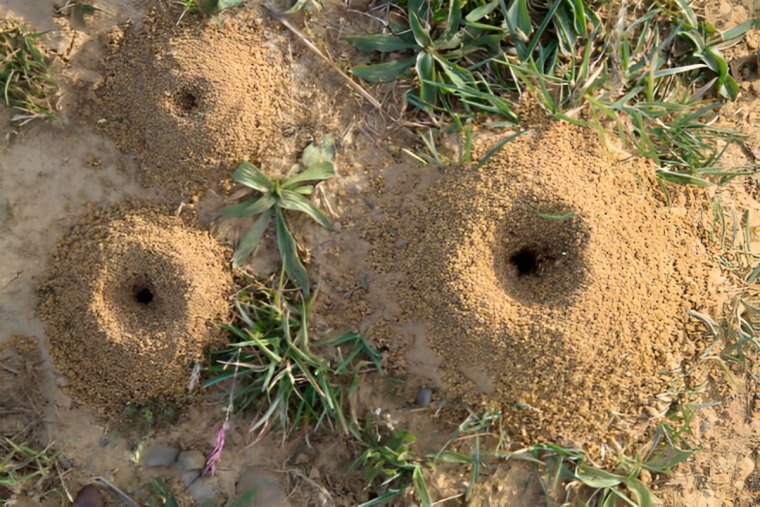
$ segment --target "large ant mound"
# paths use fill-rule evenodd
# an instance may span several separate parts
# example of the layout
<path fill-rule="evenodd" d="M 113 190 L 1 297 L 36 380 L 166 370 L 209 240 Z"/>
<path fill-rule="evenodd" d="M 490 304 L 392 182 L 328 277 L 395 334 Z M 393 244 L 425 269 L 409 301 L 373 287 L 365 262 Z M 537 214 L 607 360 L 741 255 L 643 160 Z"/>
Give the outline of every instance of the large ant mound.
<path fill-rule="evenodd" d="M 116 53 L 106 61 L 105 78 L 95 93 L 99 119 L 121 148 L 142 160 L 145 184 L 173 189 L 195 179 L 213 183 L 228 175 L 230 167 L 244 160 L 257 159 L 262 152 L 272 145 L 282 123 L 281 110 L 287 99 L 290 81 L 282 57 L 265 42 L 263 21 L 251 13 L 242 12 L 219 23 L 207 23 L 191 27 L 178 27 L 174 21 L 153 12 L 140 26 L 126 25 Z"/>
<path fill-rule="evenodd" d="M 59 370 L 69 378 L 71 394 L 80 401 L 114 409 L 127 403 L 147 403 L 155 400 L 179 398 L 185 392 L 194 362 L 200 358 L 205 348 L 220 337 L 212 321 L 224 316 L 228 308 L 226 299 L 232 284 L 230 274 L 225 268 L 225 250 L 206 233 L 186 227 L 180 219 L 149 211 L 122 213 L 117 210 L 108 210 L 75 226 L 60 242 L 52 261 L 52 273 L 43 287 L 40 308 L 50 342 L 52 356 Z"/>
<path fill-rule="evenodd" d="M 400 222 L 397 261 L 404 274 L 400 289 L 402 323 L 422 319 L 427 325 L 427 344 L 437 353 L 443 387 L 448 395 L 501 408 L 517 440 L 565 442 L 591 447 L 615 434 L 621 446 L 641 436 L 657 396 L 668 388 L 668 377 L 662 372 L 676 368 L 695 347 L 685 330 L 686 312 L 704 302 L 708 286 L 705 249 L 696 230 L 697 216 L 666 207 L 658 193 L 651 166 L 632 162 L 621 163 L 599 145 L 598 137 L 567 124 L 556 124 L 543 131 L 532 131 L 504 146 L 480 169 L 451 170 L 427 190 L 417 209 L 405 210 Z"/>

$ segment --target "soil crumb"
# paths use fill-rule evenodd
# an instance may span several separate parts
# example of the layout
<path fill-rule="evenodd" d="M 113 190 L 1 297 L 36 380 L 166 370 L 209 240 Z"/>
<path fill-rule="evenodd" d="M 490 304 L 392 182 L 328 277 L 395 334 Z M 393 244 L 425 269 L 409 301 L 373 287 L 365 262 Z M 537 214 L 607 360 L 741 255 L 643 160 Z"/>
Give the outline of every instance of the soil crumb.
<path fill-rule="evenodd" d="M 228 308 L 227 297 L 232 285 L 231 276 L 225 266 L 226 251 L 206 233 L 185 226 L 181 220 L 149 210 L 122 211 L 119 207 L 96 212 L 79 223 L 59 243 L 51 261 L 51 273 L 41 290 L 40 312 L 50 343 L 51 355 L 58 369 L 69 378 L 68 390 L 75 400 L 108 408 L 120 408 L 127 403 L 143 403 L 180 398 L 188 385 L 193 361 L 199 359 L 205 347 L 215 342 L 219 335 L 211 321 L 225 316 Z"/>
<path fill-rule="evenodd" d="M 679 367 L 699 347 L 685 332 L 686 311 L 700 308 L 710 292 L 708 257 L 699 232 L 704 203 L 698 191 L 685 191 L 691 206 L 664 206 L 651 165 L 631 160 L 624 162 L 601 146 L 597 136 L 568 124 L 558 123 L 530 131 L 494 154 L 482 168 L 451 169 L 416 200 L 402 193 L 399 206 L 388 206 L 389 219 L 378 228 L 371 257 L 381 271 L 401 273 L 398 278 L 399 324 L 403 327 L 421 319 L 427 326 L 427 343 L 436 353 L 446 396 L 501 409 L 516 439 L 525 442 L 549 441 L 577 445 L 599 457 L 599 443 L 615 441 L 614 449 L 640 441 L 654 410 L 655 397 L 669 387 L 666 371 Z"/>
<path fill-rule="evenodd" d="M 111 36 L 116 52 L 106 60 L 103 80 L 94 86 L 94 118 L 123 150 L 136 156 L 142 163 L 142 180 L 147 187 L 158 187 L 163 195 L 178 191 L 186 192 L 195 184 L 204 189 L 227 177 L 232 167 L 244 160 L 258 161 L 262 154 L 278 137 L 281 111 L 288 100 L 291 79 L 281 56 L 265 42 L 263 20 L 252 12 L 246 11 L 219 21 L 190 26 L 176 26 L 176 19 L 153 12 L 140 25 L 129 23 Z M 93 115 L 87 106 L 80 114 Z"/>

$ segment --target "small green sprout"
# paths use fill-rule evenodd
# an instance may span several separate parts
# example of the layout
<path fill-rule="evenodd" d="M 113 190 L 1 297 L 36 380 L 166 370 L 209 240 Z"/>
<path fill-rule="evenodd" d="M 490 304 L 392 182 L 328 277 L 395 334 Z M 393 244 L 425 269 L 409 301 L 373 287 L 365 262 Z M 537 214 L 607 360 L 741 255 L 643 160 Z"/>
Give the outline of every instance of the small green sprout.
<path fill-rule="evenodd" d="M 331 228 L 330 221 L 316 206 L 305 197 L 312 194 L 317 183 L 330 178 L 335 174 L 333 159 L 335 150 L 333 138 L 329 135 L 324 137 L 320 145 L 311 144 L 304 150 L 300 166 L 296 165 L 290 175 L 277 179 L 270 179 L 258 168 L 247 161 L 240 164 L 232 176 L 234 180 L 258 192 L 257 196 L 237 204 L 226 207 L 225 212 L 228 216 L 240 218 L 259 215 L 258 219 L 243 236 L 234 254 L 233 263 L 234 267 L 240 267 L 252 253 L 268 228 L 271 221 L 275 221 L 277 242 L 280 254 L 286 272 L 308 298 L 310 291 L 310 286 L 308 274 L 298 255 L 295 239 L 290 231 L 285 217 L 284 210 L 303 212 L 325 228 Z"/>

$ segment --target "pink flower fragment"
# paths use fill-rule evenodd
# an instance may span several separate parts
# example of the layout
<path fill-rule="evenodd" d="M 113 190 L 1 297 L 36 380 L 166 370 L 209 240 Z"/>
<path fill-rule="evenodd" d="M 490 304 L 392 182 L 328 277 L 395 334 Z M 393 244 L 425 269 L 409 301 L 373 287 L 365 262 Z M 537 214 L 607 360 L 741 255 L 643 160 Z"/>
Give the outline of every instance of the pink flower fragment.
<path fill-rule="evenodd" d="M 225 421 L 220 429 L 217 433 L 216 437 L 215 446 L 207 458 L 205 466 L 203 470 L 203 475 L 214 475 L 216 470 L 216 466 L 221 459 L 222 452 L 225 444 L 225 437 L 226 433 L 229 428 L 229 421 L 225 419 Z"/>

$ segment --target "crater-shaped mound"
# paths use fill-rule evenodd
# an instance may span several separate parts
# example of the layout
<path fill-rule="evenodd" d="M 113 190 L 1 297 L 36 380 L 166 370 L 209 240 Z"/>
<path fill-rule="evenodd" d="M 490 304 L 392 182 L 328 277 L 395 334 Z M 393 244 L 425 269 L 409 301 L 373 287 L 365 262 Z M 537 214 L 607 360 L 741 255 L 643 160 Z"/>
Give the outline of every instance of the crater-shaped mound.
<path fill-rule="evenodd" d="M 118 407 L 128 402 L 141 403 L 181 397 L 189 381 L 193 362 L 201 357 L 204 348 L 216 341 L 219 336 L 212 321 L 224 316 L 228 308 L 227 297 L 232 285 L 231 276 L 225 268 L 225 250 L 206 233 L 185 226 L 180 219 L 148 211 L 133 211 L 123 214 L 116 208 L 81 221 L 59 244 L 53 259 L 50 277 L 43 287 L 40 309 L 51 345 L 51 354 L 58 369 L 69 377 L 71 395 L 78 400 L 106 407 Z"/>
<path fill-rule="evenodd" d="M 137 156 L 142 162 L 145 183 L 175 190 L 193 180 L 204 180 L 212 184 L 228 175 L 231 167 L 243 160 L 258 159 L 262 152 L 273 145 L 285 117 L 282 110 L 288 99 L 291 82 L 285 63 L 278 52 L 265 41 L 263 22 L 254 13 L 242 12 L 219 23 L 205 23 L 190 27 L 180 26 L 156 13 L 150 14 L 141 25 L 127 25 L 115 52 L 105 63 L 104 80 L 96 90 L 97 118 L 122 149 Z"/>
<path fill-rule="evenodd" d="M 667 388 L 668 378 L 662 372 L 676 367 L 695 348 L 685 331 L 686 312 L 704 301 L 708 286 L 707 257 L 696 226 L 697 219 L 686 208 L 672 209 L 663 204 L 651 166 L 633 161 L 622 162 L 600 146 L 596 135 L 566 124 L 557 124 L 540 131 L 535 130 L 507 144 L 480 169 L 452 169 L 427 190 L 415 210 L 407 205 L 391 226 L 398 231 L 396 265 L 403 274 L 399 289 L 401 324 L 422 320 L 427 325 L 426 342 L 436 353 L 446 394 L 502 409 L 514 437 L 529 442 L 550 440 L 586 445 L 609 441 L 610 434 L 625 440 L 640 435 L 656 396 Z M 700 210 L 699 194 L 693 193 L 696 211 Z"/>

